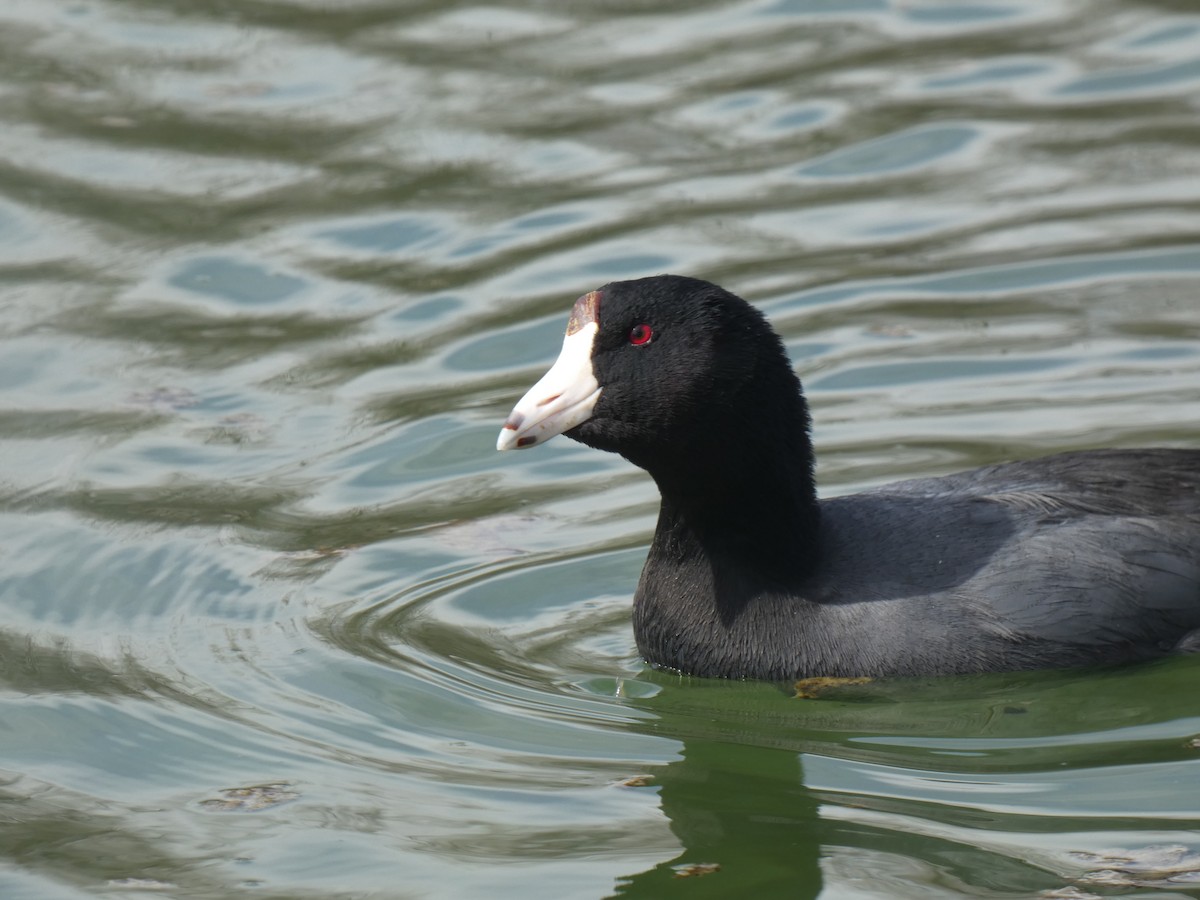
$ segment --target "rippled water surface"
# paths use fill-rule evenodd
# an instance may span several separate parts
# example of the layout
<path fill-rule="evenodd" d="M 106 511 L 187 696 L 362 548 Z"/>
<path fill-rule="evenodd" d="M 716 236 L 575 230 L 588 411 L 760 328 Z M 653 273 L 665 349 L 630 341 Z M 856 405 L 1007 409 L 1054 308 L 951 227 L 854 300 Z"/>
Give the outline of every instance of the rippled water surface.
<path fill-rule="evenodd" d="M 0 890 L 2 898 L 728 897 L 989 898 L 1200 895 L 1200 665 L 1187 658 L 1131 669 L 863 685 L 802 702 L 775 685 L 691 681 L 645 669 L 634 649 L 628 608 L 658 504 L 651 481 L 621 460 L 560 439 L 526 454 L 495 454 L 495 433 L 514 401 L 554 358 L 572 299 L 612 279 L 671 271 L 711 278 L 762 305 L 782 332 L 813 401 L 823 493 L 1063 449 L 1200 443 L 1200 8 L 1181 0 L 892 0 L 488 5 L 288 0 L 5 0 L 0 18 Z"/>

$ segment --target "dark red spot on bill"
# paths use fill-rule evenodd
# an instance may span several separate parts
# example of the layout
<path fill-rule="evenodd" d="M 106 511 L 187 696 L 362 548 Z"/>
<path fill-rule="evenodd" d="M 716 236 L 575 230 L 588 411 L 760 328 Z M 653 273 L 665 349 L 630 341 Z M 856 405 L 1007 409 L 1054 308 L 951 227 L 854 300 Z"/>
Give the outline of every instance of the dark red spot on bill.
<path fill-rule="evenodd" d="M 588 324 L 599 321 L 599 307 L 602 296 L 602 291 L 592 291 L 578 298 L 572 310 L 568 323 L 566 333 L 569 336 L 579 331 Z"/>

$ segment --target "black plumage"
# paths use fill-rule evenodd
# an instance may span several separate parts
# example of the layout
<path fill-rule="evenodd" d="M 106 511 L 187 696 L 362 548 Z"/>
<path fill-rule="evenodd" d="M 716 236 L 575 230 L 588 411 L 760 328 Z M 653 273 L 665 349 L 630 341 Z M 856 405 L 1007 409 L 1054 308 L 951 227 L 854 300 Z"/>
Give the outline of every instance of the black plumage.
<path fill-rule="evenodd" d="M 925 675 L 1058 667 L 1139 660 L 1200 646 L 1200 451 L 1159 449 L 1074 452 L 939 477 L 904 481 L 845 497 L 817 500 L 807 404 L 778 336 L 755 307 L 714 285 L 687 277 L 660 276 L 601 287 L 590 364 L 600 391 L 589 418 L 564 433 L 590 446 L 619 453 L 651 474 L 663 496 L 659 520 L 634 600 L 634 629 L 639 649 L 650 663 L 695 675 L 776 679 L 815 676 Z M 630 334 L 639 325 L 649 326 L 654 338 L 635 345 Z"/>

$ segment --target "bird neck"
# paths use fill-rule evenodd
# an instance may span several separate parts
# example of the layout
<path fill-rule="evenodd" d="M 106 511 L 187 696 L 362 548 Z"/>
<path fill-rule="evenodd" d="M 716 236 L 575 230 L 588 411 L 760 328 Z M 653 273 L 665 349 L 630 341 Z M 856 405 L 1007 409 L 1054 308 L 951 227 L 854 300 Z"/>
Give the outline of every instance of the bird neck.
<path fill-rule="evenodd" d="M 649 469 L 663 495 L 654 548 L 685 559 L 698 552 L 718 565 L 727 565 L 746 573 L 755 573 L 773 586 L 791 585 L 811 573 L 818 560 L 819 508 L 812 469 L 813 461 L 807 407 L 798 385 L 782 409 L 774 403 L 769 414 L 745 416 L 746 429 L 737 433 L 708 431 L 682 454 L 673 454 L 670 465 Z"/>
<path fill-rule="evenodd" d="M 819 511 L 812 476 L 807 432 L 802 429 L 785 446 L 791 456 L 730 440 L 728 446 L 737 448 L 721 466 L 697 470 L 694 456 L 682 468 L 654 474 L 663 495 L 657 527 L 634 599 L 633 624 L 639 650 L 650 663 L 691 674 L 724 677 L 785 678 L 810 666 L 801 657 L 820 644 L 819 636 L 800 640 L 798 629 L 807 633 L 813 620 L 798 612 L 805 602 L 806 584 L 819 562 Z"/>

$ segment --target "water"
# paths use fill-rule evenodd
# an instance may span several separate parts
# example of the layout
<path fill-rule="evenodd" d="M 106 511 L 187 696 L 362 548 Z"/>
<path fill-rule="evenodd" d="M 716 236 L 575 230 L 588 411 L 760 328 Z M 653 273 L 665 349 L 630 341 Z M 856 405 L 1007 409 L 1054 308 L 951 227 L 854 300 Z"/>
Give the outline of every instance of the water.
<path fill-rule="evenodd" d="M 0 890 L 3 898 L 718 897 L 1084 897 L 1200 895 L 1200 668 L 1189 658 L 1118 671 L 1032 674 L 860 686 L 802 702 L 775 685 L 696 682 L 645 670 L 634 651 L 628 604 L 657 510 L 652 484 L 620 460 L 561 440 L 522 455 L 492 452 L 504 414 L 554 357 L 572 299 L 611 279 L 670 271 L 709 277 L 762 305 L 782 332 L 812 399 L 824 494 L 1005 459 L 1093 446 L 1200 445 L 1200 17 L 1191 3 L 1017 0 L 504 5 L 96 0 L 7 0 L 0 17 Z"/>

